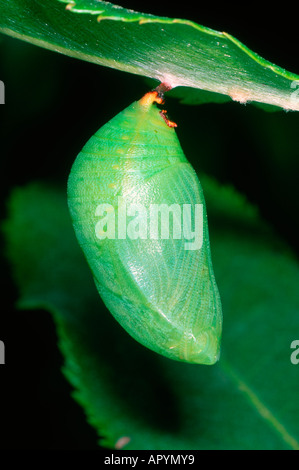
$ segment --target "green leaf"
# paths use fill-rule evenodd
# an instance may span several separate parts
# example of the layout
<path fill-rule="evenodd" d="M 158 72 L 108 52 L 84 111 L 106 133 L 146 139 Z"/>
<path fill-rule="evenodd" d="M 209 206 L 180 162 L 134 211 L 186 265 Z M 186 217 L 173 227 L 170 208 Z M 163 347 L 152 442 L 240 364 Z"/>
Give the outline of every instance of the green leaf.
<path fill-rule="evenodd" d="M 0 4 L 0 31 L 15 37 L 49 49 L 98 64 L 149 77 L 175 87 L 180 86 L 196 88 L 215 93 L 227 95 L 232 99 L 243 103 L 251 101 L 265 103 L 286 109 L 299 110 L 299 100 L 297 90 L 299 76 L 289 72 L 263 59 L 229 34 L 212 30 L 190 20 L 160 17 L 136 12 L 105 2 L 94 0 L 71 1 L 65 0 L 3 0 Z"/>
<path fill-rule="evenodd" d="M 8 218 L 4 226 L 8 254 L 20 292 L 20 307 L 25 308 L 44 307 L 50 310 L 57 325 L 60 348 L 65 358 L 64 373 L 74 388 L 74 396 L 84 409 L 90 424 L 96 428 L 104 446 L 113 447 L 127 441 L 126 449 L 192 449 L 299 449 L 298 403 L 298 368 L 290 362 L 290 345 L 299 331 L 299 267 L 292 255 L 260 220 L 256 210 L 231 188 L 222 187 L 205 177 L 202 182 L 206 197 L 211 237 L 211 245 L 216 277 L 223 301 L 224 327 L 221 361 L 213 366 L 198 366 L 171 361 L 148 350 L 137 343 L 118 325 L 103 305 L 97 294 L 90 272 L 76 241 L 68 214 L 65 191 L 34 184 L 14 191 L 10 200 Z"/>

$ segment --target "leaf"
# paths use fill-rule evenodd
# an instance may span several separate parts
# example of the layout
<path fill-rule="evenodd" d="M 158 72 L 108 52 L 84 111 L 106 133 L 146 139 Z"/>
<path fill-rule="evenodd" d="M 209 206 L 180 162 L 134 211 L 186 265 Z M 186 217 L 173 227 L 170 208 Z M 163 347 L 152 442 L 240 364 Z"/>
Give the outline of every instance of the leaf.
<path fill-rule="evenodd" d="M 224 314 L 224 333 L 220 362 L 213 366 L 198 366 L 171 361 L 144 348 L 127 335 L 106 310 L 98 296 L 86 263 L 75 239 L 67 209 L 65 192 L 36 184 L 14 190 L 9 205 L 9 215 L 4 227 L 8 254 L 20 292 L 20 304 L 21 308 L 47 307 L 53 315 L 58 331 L 60 348 L 65 358 L 64 373 L 74 388 L 74 397 L 84 408 L 89 422 L 98 431 L 102 445 L 113 448 L 127 442 L 125 449 L 175 450 L 223 449 L 299 449 L 298 402 L 298 368 L 290 362 L 290 345 L 299 330 L 299 271 L 297 263 L 287 249 L 259 219 L 257 211 L 231 188 L 222 187 L 205 177 L 202 182 L 206 197 L 210 225 L 212 253 L 217 280 L 222 297 Z"/>
<path fill-rule="evenodd" d="M 230 34 L 216 31 L 185 19 L 168 18 L 135 12 L 109 3 L 96 0 L 67 1 L 63 0 L 3 0 L 0 4 L 0 31 L 6 34 L 67 55 L 124 71 L 156 79 L 173 87 L 181 86 L 201 89 L 210 92 L 227 95 L 232 99 L 244 103 L 253 101 L 270 104 L 281 108 L 299 110 L 298 86 L 299 76 L 289 72 L 265 60 L 249 49 Z M 64 3 L 68 3 L 66 11 Z"/>

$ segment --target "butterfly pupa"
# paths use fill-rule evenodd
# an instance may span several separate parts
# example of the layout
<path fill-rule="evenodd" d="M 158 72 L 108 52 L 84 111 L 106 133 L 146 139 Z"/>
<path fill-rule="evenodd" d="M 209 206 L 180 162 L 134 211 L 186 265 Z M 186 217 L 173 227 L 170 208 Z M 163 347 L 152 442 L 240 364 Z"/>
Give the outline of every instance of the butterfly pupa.
<path fill-rule="evenodd" d="M 196 173 L 182 151 L 174 126 L 159 109 L 156 104 L 163 102 L 157 90 L 148 93 L 140 100 L 130 105 L 97 131 L 80 152 L 72 167 L 68 182 L 68 203 L 76 235 L 93 274 L 97 289 L 105 304 L 115 318 L 134 339 L 155 352 L 172 359 L 185 362 L 201 364 L 214 364 L 219 358 L 222 318 L 221 302 L 214 275 L 211 257 L 205 200 L 201 186 Z"/>

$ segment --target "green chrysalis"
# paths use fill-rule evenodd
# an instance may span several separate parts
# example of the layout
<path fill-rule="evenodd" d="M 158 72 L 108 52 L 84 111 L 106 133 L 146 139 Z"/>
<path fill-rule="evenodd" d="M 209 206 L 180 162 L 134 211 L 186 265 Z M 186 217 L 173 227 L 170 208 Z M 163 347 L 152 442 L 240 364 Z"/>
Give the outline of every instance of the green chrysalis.
<path fill-rule="evenodd" d="M 76 235 L 93 274 L 97 289 L 107 307 L 116 319 L 132 337 L 148 348 L 171 359 L 192 363 L 213 364 L 219 357 L 222 322 L 221 302 L 212 267 L 205 203 L 202 188 L 195 172 L 184 155 L 172 123 L 165 117 L 165 111 L 159 111 L 155 103 L 162 103 L 159 91 L 148 92 L 140 101 L 135 102 L 108 122 L 87 142 L 74 163 L 68 180 L 68 202 Z"/>

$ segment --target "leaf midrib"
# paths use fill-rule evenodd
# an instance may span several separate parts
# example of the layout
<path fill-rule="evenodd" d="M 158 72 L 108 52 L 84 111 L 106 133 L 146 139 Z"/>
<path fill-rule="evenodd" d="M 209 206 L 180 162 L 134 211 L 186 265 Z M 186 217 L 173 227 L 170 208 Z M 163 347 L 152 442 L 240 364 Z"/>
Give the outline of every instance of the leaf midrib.
<path fill-rule="evenodd" d="M 291 435 L 283 424 L 267 406 L 263 402 L 254 391 L 252 387 L 248 385 L 239 372 L 238 372 L 231 366 L 227 360 L 221 360 L 219 364 L 226 376 L 233 382 L 237 389 L 244 393 L 249 403 L 252 407 L 261 417 L 280 437 L 291 449 L 295 450 L 299 450 L 299 443 L 297 439 Z"/>

